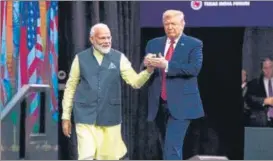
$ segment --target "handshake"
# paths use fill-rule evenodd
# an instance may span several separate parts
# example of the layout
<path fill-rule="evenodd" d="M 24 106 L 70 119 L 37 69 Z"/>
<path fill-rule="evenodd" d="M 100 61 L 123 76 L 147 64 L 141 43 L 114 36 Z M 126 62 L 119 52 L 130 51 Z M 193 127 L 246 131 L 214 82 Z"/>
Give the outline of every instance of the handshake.
<path fill-rule="evenodd" d="M 151 72 L 155 69 L 153 68 L 158 68 L 165 69 L 167 66 L 168 62 L 161 54 L 161 53 L 158 54 L 158 58 L 156 55 L 156 54 L 149 53 L 144 59 L 144 66 L 147 67 L 148 72 Z"/>

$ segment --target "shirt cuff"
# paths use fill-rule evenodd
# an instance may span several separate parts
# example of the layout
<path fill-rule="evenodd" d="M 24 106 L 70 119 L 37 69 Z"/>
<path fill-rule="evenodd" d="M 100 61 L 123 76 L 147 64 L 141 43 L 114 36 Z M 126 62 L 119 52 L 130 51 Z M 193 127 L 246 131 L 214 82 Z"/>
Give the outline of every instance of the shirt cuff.
<path fill-rule="evenodd" d="M 166 61 L 166 66 L 165 71 L 167 74 L 168 70 L 168 61 Z"/>
<path fill-rule="evenodd" d="M 147 68 L 143 71 L 143 75 L 147 76 L 145 77 L 150 77 L 153 73 L 155 71 L 149 72 L 148 72 Z"/>
<path fill-rule="evenodd" d="M 71 116 L 68 114 L 62 114 L 62 120 L 70 120 Z"/>

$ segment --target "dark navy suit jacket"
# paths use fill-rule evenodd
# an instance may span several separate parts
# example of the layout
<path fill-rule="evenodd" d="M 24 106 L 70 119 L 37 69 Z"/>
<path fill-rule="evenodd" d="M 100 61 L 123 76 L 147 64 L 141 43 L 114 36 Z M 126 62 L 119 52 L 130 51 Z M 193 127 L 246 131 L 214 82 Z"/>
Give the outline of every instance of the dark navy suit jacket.
<path fill-rule="evenodd" d="M 194 119 L 199 118 L 204 116 L 204 112 L 202 102 L 200 96 L 198 85 L 197 78 L 202 66 L 203 57 L 202 50 L 203 45 L 202 41 L 196 38 L 183 34 L 180 38 L 176 45 L 175 50 L 170 61 L 169 61 L 166 81 L 167 95 L 167 100 L 168 108 L 172 116 L 177 119 Z M 150 79 L 148 86 L 148 121 L 153 121 L 156 117 L 159 106 L 159 102 L 161 91 L 161 82 L 162 78 L 161 69 L 156 69 Z M 151 53 L 156 54 L 160 53 L 164 54 L 165 46 L 167 38 L 166 36 L 150 40 L 147 44 L 146 49 L 146 54 Z"/>

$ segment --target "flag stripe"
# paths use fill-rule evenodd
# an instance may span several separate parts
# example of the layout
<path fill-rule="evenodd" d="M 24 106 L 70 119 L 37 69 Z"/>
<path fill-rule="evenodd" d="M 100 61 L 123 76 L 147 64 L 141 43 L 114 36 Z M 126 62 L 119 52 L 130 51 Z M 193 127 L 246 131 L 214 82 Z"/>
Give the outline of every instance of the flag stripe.
<path fill-rule="evenodd" d="M 13 1 L 12 21 L 13 23 L 13 54 L 14 60 L 15 60 L 13 64 L 14 68 L 14 73 L 13 77 L 15 81 L 14 86 L 18 88 L 16 88 L 15 87 L 14 92 L 18 91 L 20 87 L 20 70 L 19 61 L 18 61 L 20 57 L 19 56 L 19 51 L 20 33 L 20 10 L 19 6 L 20 2 L 18 1 Z"/>
<path fill-rule="evenodd" d="M 26 27 L 21 27 L 21 31 L 20 44 L 20 71 L 27 71 L 27 66 L 28 58 L 27 60 L 28 55 L 27 46 L 27 41 L 26 43 L 25 39 L 27 35 Z M 21 83 L 22 87 L 23 85 L 28 83 L 28 81 L 27 74 L 24 72 L 20 72 L 21 76 Z"/>
<path fill-rule="evenodd" d="M 13 29 L 12 18 L 12 14 L 13 8 L 12 1 L 8 1 L 7 4 L 7 24 L 6 29 L 7 33 L 6 36 L 7 58 L 8 77 L 9 79 L 9 77 L 13 77 L 13 67 L 12 69 L 13 61 Z"/>
<path fill-rule="evenodd" d="M 4 7 L 6 2 L 4 1 L 2 1 L 0 2 L 1 6 L 0 11 L 1 15 L 0 13 L 1 18 L 0 23 L 1 27 L 0 28 L 0 37 L 2 37 L 2 30 L 4 19 L 4 17 L 5 7 Z M 1 44 L 0 47 L 1 49 Z"/>
<path fill-rule="evenodd" d="M 52 114 L 52 118 L 56 121 L 58 121 L 58 95 L 58 81 L 57 77 L 58 67 L 58 27 L 58 2 L 50 1 L 1 1 L 0 10 L 1 17 L 0 26 L 1 48 L 0 67 L 1 76 L 0 83 L 1 87 L 0 88 L 0 107 L 3 107 L 6 102 L 7 104 L 7 98 L 13 95 L 14 93 L 11 87 L 15 87 L 15 82 L 18 89 L 25 84 L 32 83 L 39 83 L 37 84 L 45 83 L 51 85 L 50 98 L 50 107 L 48 107 Z M 36 93 L 31 93 L 29 98 L 30 102 L 27 118 L 27 129 L 28 133 L 34 130 L 34 126 L 38 119 L 40 100 L 40 94 Z M 19 74 L 15 77 L 15 71 Z M 14 79 L 14 83 L 10 81 Z"/>
<path fill-rule="evenodd" d="M 1 105 L 3 105 L 4 106 L 7 102 L 7 94 L 8 90 L 5 85 L 5 78 L 7 71 L 6 64 L 7 66 L 6 59 L 6 18 L 7 2 L 5 1 L 1 3 L 3 10 L 0 11 L 2 12 L 1 19 L 2 19 L 1 26 L 1 46 L 0 51 L 1 49 L 0 58 L 0 72 L 1 88 L 2 86 L 1 93 Z"/>

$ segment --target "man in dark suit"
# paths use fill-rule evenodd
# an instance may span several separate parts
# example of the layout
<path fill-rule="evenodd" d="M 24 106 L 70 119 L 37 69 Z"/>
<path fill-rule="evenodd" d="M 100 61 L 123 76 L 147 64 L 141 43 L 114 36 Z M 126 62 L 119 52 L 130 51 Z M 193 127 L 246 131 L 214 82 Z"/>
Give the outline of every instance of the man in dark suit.
<path fill-rule="evenodd" d="M 192 119 L 203 117 L 204 113 L 198 87 L 197 78 L 202 66 L 203 55 L 202 54 L 202 49 L 203 45 L 201 40 L 184 34 L 183 31 L 185 23 L 184 19 L 184 15 L 181 11 L 173 10 L 166 10 L 163 15 L 163 23 L 166 35 L 166 36 L 155 38 L 148 42 L 146 48 L 146 57 L 143 63 L 147 66 L 152 66 L 156 68 L 149 83 L 148 92 L 148 121 L 156 121 L 157 125 L 160 130 L 161 137 L 160 138 L 162 144 L 163 151 L 163 160 L 179 160 L 183 159 L 182 151 L 184 138 L 189 125 Z"/>
<path fill-rule="evenodd" d="M 262 61 L 261 65 L 262 71 L 261 77 L 254 79 L 248 83 L 248 89 L 246 95 L 246 99 L 247 103 L 250 108 L 251 112 L 250 121 L 250 126 L 261 127 L 266 127 L 271 126 L 272 128 L 273 116 L 273 92 L 272 83 L 273 77 L 272 79 L 273 69 L 273 63 L 271 58 L 266 58 Z"/>

